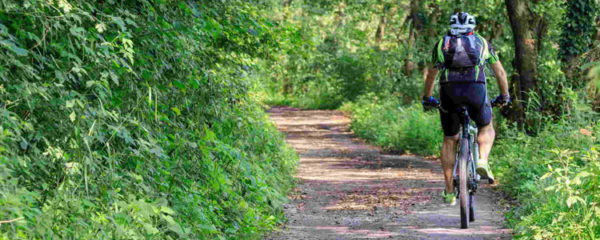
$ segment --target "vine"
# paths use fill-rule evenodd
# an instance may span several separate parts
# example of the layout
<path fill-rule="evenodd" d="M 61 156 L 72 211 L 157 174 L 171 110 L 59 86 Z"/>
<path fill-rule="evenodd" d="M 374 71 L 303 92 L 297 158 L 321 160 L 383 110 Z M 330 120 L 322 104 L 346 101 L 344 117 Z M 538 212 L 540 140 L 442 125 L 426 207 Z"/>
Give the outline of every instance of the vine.
<path fill-rule="evenodd" d="M 596 26 L 589 23 L 594 23 L 599 9 L 596 0 L 571 0 L 567 2 L 567 18 L 564 24 L 562 35 L 560 41 L 560 59 L 564 62 L 569 62 L 574 58 L 588 51 L 591 47 L 596 30 Z"/>

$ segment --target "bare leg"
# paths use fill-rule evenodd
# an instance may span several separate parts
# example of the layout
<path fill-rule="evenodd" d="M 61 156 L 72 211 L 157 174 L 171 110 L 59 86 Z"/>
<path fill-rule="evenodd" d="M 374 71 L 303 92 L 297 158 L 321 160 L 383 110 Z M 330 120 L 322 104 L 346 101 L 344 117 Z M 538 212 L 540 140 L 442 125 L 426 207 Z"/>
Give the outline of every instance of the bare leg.
<path fill-rule="evenodd" d="M 458 140 L 459 136 L 458 134 L 454 136 L 445 136 L 441 153 L 441 162 L 445 178 L 446 188 L 446 193 L 454 193 L 453 178 L 452 176 L 455 159 L 455 155 L 456 147 Z"/>
<path fill-rule="evenodd" d="M 494 140 L 495 136 L 495 132 L 493 126 L 494 125 L 490 122 L 491 123 L 487 125 L 480 128 L 477 141 L 478 141 L 479 149 L 480 161 L 483 162 L 487 162 L 489 154 L 493 145 Z"/>

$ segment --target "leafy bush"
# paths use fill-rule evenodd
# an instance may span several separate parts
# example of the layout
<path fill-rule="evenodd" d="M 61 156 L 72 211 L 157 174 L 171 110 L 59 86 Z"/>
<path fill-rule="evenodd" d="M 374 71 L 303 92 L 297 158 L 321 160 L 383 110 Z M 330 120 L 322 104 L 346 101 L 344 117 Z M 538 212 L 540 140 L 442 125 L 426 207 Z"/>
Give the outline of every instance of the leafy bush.
<path fill-rule="evenodd" d="M 439 121 L 439 115 L 435 112 L 426 113 L 420 104 L 415 104 L 408 106 L 402 106 L 400 101 L 395 98 L 380 99 L 372 94 L 361 97 L 356 103 L 350 103 L 343 106 L 342 109 L 352 114 L 352 120 L 351 127 L 354 133 L 360 137 L 366 139 L 375 144 L 389 150 L 397 150 L 408 151 L 419 154 L 433 155 L 438 154 L 441 148 L 443 136 Z"/>
<path fill-rule="evenodd" d="M 0 224 L 0 239 L 138 239 L 145 238 L 168 239 L 256 239 L 282 221 L 281 205 L 291 184 L 296 155 L 283 143 L 282 138 L 250 95 L 251 85 L 249 79 L 253 62 L 271 45 L 269 25 L 264 13 L 245 1 L 205 1 L 201 3 L 158 1 L 31 1 L 0 1 L 0 105 L 0 220 L 15 219 L 11 224 Z"/>
<path fill-rule="evenodd" d="M 520 204 L 509 214 L 509 220 L 520 238 L 529 239 L 592 239 L 597 238 L 600 231 L 600 211 L 596 205 L 600 198 L 598 176 L 599 165 L 597 160 L 599 155 L 596 137 L 600 129 L 597 121 L 591 120 L 596 117 L 587 110 L 577 119 L 570 119 L 554 124 L 549 124 L 535 137 L 529 136 L 515 130 L 504 127 L 502 135 L 495 145 L 490 158 L 494 170 L 502 184 L 502 188 L 516 198 Z"/>
<path fill-rule="evenodd" d="M 398 39 L 388 39 L 385 49 L 369 41 L 377 24 L 367 17 L 374 14 L 373 10 L 379 8 L 379 3 L 372 1 L 352 1 L 348 2 L 332 1 L 294 1 L 290 11 L 274 17 L 279 25 L 274 31 L 282 40 L 277 44 L 278 49 L 265 64 L 264 72 L 265 80 L 262 88 L 267 102 L 273 104 L 287 104 L 298 107 L 313 109 L 332 109 L 340 107 L 344 102 L 354 101 L 360 96 L 367 93 L 375 93 L 380 96 L 395 94 L 401 97 L 407 104 L 418 96 L 423 82 L 416 76 L 409 76 L 403 72 L 404 62 L 409 54 L 415 56 L 414 61 L 417 63 L 429 58 L 430 52 L 416 54 L 411 46 L 406 44 L 396 47 Z M 395 23 L 400 19 L 392 18 Z M 401 33 L 404 29 L 398 29 Z"/>
<path fill-rule="evenodd" d="M 581 152 L 575 152 L 571 150 L 560 150 L 556 149 L 551 151 L 555 156 L 552 160 L 547 161 L 547 172 L 537 181 L 541 181 L 540 187 L 545 187 L 540 191 L 534 191 L 525 198 L 526 202 L 515 211 L 519 220 L 515 225 L 516 230 L 523 239 L 597 239 L 600 232 L 600 209 L 597 205 L 600 200 L 600 186 L 598 178 L 600 171 L 600 165 L 598 161 L 600 153 L 595 147 Z"/>

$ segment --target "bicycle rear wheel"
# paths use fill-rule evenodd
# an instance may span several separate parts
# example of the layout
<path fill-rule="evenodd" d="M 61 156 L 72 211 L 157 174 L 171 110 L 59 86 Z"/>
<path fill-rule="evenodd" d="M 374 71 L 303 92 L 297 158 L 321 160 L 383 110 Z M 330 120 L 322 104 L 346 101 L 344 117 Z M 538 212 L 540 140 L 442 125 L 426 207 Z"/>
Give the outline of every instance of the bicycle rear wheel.
<path fill-rule="evenodd" d="M 469 143 L 466 138 L 462 138 L 460 143 L 459 164 L 459 194 L 460 204 L 461 226 L 462 229 L 467 229 L 469 225 L 469 214 L 470 206 L 469 201 L 470 196 L 467 184 L 468 184 L 468 165 Z"/>
<path fill-rule="evenodd" d="M 469 176 L 472 180 L 476 187 L 478 180 L 476 169 L 477 162 L 479 161 L 479 148 L 478 144 L 475 140 L 474 142 L 472 142 L 471 153 L 472 151 L 471 157 L 472 155 L 471 162 L 467 163 L 470 167 Z M 476 202 L 475 193 L 474 191 L 469 194 L 470 198 L 469 199 L 469 219 L 472 223 L 476 219 L 475 214 Z M 475 132 L 474 136 L 478 135 Z"/>
<path fill-rule="evenodd" d="M 471 222 L 475 221 L 475 209 L 476 203 L 475 196 L 472 192 L 470 195 L 469 193 L 469 221 Z"/>

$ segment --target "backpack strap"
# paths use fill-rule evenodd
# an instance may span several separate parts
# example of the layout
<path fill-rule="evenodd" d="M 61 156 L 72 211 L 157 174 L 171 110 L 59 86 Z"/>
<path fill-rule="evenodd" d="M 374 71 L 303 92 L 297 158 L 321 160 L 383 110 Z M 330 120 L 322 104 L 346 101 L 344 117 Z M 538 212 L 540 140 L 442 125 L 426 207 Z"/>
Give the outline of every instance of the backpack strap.
<path fill-rule="evenodd" d="M 448 72 L 445 66 L 445 59 L 443 49 L 444 51 L 444 46 L 446 43 L 446 41 L 449 41 L 449 37 L 447 36 L 442 38 L 441 38 L 437 46 L 437 55 L 438 59 L 437 60 L 439 64 L 440 67 L 441 65 L 441 74 L 445 74 L 445 81 L 443 82 L 447 82 L 448 80 Z M 440 78 L 440 83 L 442 83 L 441 80 L 443 78 Z"/>
<path fill-rule="evenodd" d="M 485 63 L 485 62 L 489 57 L 489 47 L 487 42 L 485 38 L 484 38 L 478 34 L 474 34 L 475 36 L 479 38 L 483 45 L 483 49 L 482 49 L 480 57 L 480 61 L 479 65 L 483 66 Z"/>
<path fill-rule="evenodd" d="M 480 61 L 479 66 L 476 66 L 475 82 L 479 81 L 478 80 L 480 69 L 481 67 L 485 66 L 485 64 L 490 54 L 489 50 L 489 46 L 487 40 L 478 34 L 475 34 L 480 40 L 482 42 L 483 46 L 480 57 Z"/>
<path fill-rule="evenodd" d="M 437 53 L 438 61 L 440 64 L 444 64 L 445 60 L 444 58 L 443 47 L 445 38 L 443 38 L 439 41 L 438 46 Z"/>

